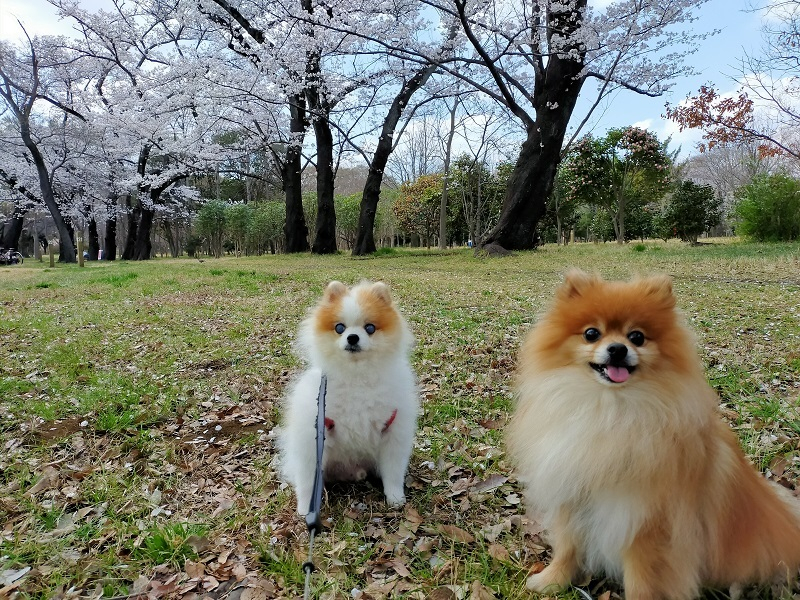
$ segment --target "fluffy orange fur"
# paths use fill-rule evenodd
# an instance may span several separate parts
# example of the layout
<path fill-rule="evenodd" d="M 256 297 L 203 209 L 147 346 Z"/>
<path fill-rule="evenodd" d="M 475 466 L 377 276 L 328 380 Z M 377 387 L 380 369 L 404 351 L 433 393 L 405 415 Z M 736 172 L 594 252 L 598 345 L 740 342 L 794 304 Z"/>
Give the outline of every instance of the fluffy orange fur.
<path fill-rule="evenodd" d="M 529 334 L 520 352 L 518 372 L 518 406 L 509 427 L 507 442 L 525 490 L 526 505 L 541 518 L 551 537 L 554 558 L 548 568 L 528 578 L 528 587 L 538 592 L 567 586 L 581 571 L 601 571 L 622 578 L 627 599 L 684 599 L 697 597 L 702 586 L 728 586 L 796 577 L 800 563 L 800 520 L 797 503 L 764 478 L 746 460 L 731 429 L 719 418 L 717 396 L 705 379 L 692 336 L 676 310 L 670 278 L 661 275 L 627 282 L 605 281 L 598 276 L 573 270 L 559 289 L 553 306 Z M 602 362 L 610 345 L 626 345 L 626 377 L 611 377 Z"/>

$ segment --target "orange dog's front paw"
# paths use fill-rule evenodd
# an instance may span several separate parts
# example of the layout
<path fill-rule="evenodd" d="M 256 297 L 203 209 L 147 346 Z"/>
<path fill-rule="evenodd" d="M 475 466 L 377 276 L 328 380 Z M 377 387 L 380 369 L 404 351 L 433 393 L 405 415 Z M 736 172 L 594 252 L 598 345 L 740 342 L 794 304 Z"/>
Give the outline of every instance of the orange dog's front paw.
<path fill-rule="evenodd" d="M 571 576 L 562 568 L 555 564 L 551 564 L 540 572 L 529 576 L 526 583 L 528 589 L 535 592 L 540 593 L 557 591 L 568 587 L 571 581 Z"/>

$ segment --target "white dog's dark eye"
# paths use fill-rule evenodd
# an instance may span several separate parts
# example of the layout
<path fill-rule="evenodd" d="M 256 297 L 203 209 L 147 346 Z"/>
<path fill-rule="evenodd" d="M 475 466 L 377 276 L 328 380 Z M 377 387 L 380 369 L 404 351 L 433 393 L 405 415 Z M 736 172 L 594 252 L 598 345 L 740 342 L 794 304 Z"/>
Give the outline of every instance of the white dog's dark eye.
<path fill-rule="evenodd" d="M 334 328 L 337 334 L 341 334 L 346 330 L 345 325 L 341 323 L 337 323 Z"/>
<path fill-rule="evenodd" d="M 586 341 L 591 343 L 596 341 L 600 339 L 602 333 L 598 329 L 594 328 L 588 328 L 583 335 Z"/>
<path fill-rule="evenodd" d="M 375 324 L 367 323 L 364 328 L 367 333 L 367 334 L 372 335 L 376 330 Z"/>
<path fill-rule="evenodd" d="M 645 335 L 640 331 L 637 330 L 630 332 L 627 336 L 630 342 L 637 346 L 642 346 L 645 341 Z"/>

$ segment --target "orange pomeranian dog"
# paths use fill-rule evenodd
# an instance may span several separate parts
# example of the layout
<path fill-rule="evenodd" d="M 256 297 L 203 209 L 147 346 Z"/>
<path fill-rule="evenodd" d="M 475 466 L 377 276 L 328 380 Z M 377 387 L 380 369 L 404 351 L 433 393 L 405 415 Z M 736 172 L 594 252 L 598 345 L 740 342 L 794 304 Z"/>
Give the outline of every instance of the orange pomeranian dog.
<path fill-rule="evenodd" d="M 524 487 L 526 503 L 542 520 L 553 548 L 552 564 L 527 579 L 528 588 L 539 593 L 564 587 L 581 572 L 603 572 L 622 579 L 627 600 L 696 598 L 702 586 L 729 586 L 795 577 L 800 563 L 800 516 L 795 502 L 762 477 L 746 460 L 731 429 L 719 418 L 717 395 L 707 383 L 691 335 L 676 310 L 670 278 L 657 276 L 625 282 L 605 281 L 598 276 L 572 270 L 557 292 L 555 303 L 530 334 L 520 352 L 518 376 L 519 403 L 508 430 L 508 445 Z"/>

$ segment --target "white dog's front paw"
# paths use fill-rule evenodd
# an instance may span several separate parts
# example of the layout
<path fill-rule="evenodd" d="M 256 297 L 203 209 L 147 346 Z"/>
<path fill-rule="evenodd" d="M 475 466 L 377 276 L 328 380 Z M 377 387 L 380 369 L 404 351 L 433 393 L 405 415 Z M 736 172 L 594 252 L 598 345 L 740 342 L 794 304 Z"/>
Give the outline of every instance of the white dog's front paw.
<path fill-rule="evenodd" d="M 309 513 L 311 498 L 311 493 L 306 493 L 297 491 L 297 512 L 300 516 L 304 516 Z"/>
<path fill-rule="evenodd" d="M 406 500 L 403 489 L 397 490 L 393 490 L 385 489 L 386 502 L 390 507 L 395 508 L 405 505 Z"/>

